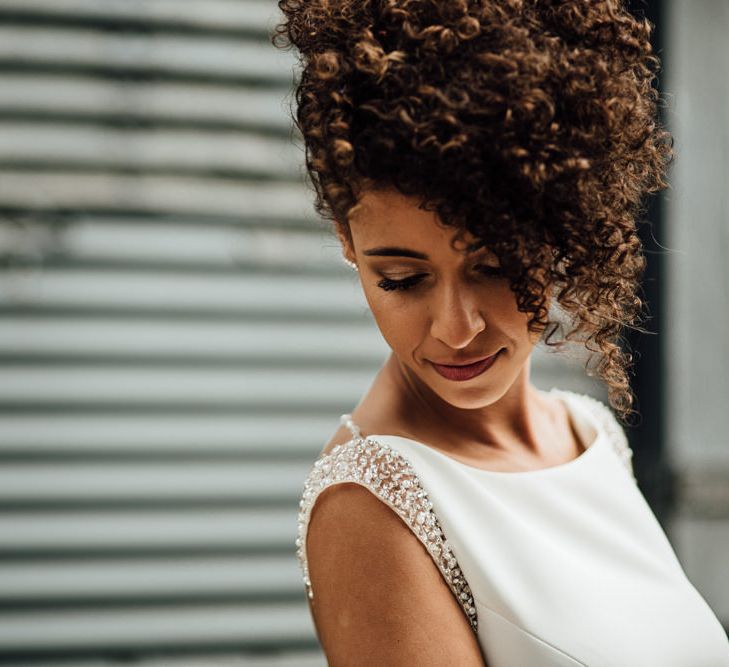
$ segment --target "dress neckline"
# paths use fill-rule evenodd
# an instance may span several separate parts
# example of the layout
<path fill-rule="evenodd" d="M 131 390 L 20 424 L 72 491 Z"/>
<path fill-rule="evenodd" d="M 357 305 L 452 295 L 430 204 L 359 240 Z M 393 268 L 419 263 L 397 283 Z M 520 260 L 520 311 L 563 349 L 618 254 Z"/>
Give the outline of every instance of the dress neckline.
<path fill-rule="evenodd" d="M 565 404 L 575 430 L 582 441 L 583 450 L 578 456 L 563 463 L 538 469 L 509 471 L 490 470 L 462 462 L 426 443 L 403 436 L 388 434 L 374 434 L 362 436 L 359 428 L 351 419 L 351 415 L 347 414 L 342 415 L 342 422 L 347 424 L 356 438 L 361 437 L 366 440 L 382 442 L 388 440 L 402 441 L 413 444 L 419 449 L 428 450 L 437 458 L 443 459 L 453 465 L 467 470 L 479 475 L 506 478 L 517 478 L 547 475 L 577 466 L 587 458 L 591 456 L 590 452 L 603 446 L 609 439 L 607 434 L 598 420 L 594 419 L 592 414 L 576 402 L 578 396 L 567 390 L 553 388 L 549 391 L 537 390 L 546 395 L 555 395 Z M 591 427 L 595 434 L 589 444 L 585 443 L 585 435 Z"/>

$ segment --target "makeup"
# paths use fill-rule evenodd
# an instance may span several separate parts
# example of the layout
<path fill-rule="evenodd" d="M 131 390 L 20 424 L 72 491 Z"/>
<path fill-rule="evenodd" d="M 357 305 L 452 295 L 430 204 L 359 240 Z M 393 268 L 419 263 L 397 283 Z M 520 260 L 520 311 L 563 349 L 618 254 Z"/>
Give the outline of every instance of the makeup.
<path fill-rule="evenodd" d="M 496 362 L 503 349 L 491 356 L 471 364 L 457 366 L 451 365 L 436 364 L 435 362 L 430 362 L 435 369 L 439 374 L 447 379 L 457 381 L 464 381 L 475 377 L 481 374 L 490 368 Z"/>

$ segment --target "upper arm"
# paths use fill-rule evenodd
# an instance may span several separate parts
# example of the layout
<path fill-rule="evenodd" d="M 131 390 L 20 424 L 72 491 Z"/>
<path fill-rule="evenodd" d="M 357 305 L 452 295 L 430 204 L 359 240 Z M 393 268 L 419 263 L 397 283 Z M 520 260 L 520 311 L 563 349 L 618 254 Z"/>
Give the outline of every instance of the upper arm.
<path fill-rule="evenodd" d="M 310 604 L 319 640 L 331 667 L 373 664 L 384 667 L 414 664 L 425 667 L 456 664 L 465 667 L 483 667 L 485 663 L 476 637 L 462 609 L 425 547 L 399 516 L 364 487 L 356 483 L 340 483 L 329 487 L 320 494 L 313 508 L 309 522 L 306 546 L 310 580 L 315 594 Z"/>

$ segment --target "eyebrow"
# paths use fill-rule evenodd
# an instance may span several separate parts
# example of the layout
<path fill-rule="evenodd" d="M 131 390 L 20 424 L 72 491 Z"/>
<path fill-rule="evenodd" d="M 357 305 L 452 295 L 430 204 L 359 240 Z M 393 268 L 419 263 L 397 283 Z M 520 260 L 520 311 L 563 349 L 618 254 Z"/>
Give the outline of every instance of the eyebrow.
<path fill-rule="evenodd" d="M 428 260 L 429 258 L 427 254 L 401 247 L 377 247 L 362 251 L 363 254 L 369 256 L 384 256 L 399 257 L 397 256 L 416 258 L 414 259 Z"/>
<path fill-rule="evenodd" d="M 427 254 L 406 248 L 400 247 L 376 247 L 363 251 L 363 254 L 369 256 L 408 257 L 428 261 L 429 257 Z M 468 252 L 471 254 L 478 251 L 478 250 Z"/>

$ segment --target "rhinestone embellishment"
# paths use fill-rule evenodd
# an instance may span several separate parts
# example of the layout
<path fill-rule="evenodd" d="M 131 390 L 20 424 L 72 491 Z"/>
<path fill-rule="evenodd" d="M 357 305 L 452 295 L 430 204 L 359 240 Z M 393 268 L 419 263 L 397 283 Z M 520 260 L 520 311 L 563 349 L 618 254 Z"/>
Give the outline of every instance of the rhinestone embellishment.
<path fill-rule="evenodd" d="M 313 600 L 313 592 L 309 575 L 305 548 L 308 523 L 315 500 L 325 488 L 335 483 L 354 482 L 367 488 L 396 512 L 424 545 L 465 613 L 474 632 L 478 629 L 477 614 L 472 592 L 444 535 L 433 509 L 433 505 L 409 461 L 388 446 L 371 439 L 359 437 L 359 432 L 350 420 L 349 426 L 355 436 L 350 441 L 334 447 L 331 452 L 318 458 L 306 479 L 299 507 L 296 551 L 308 597 Z"/>

